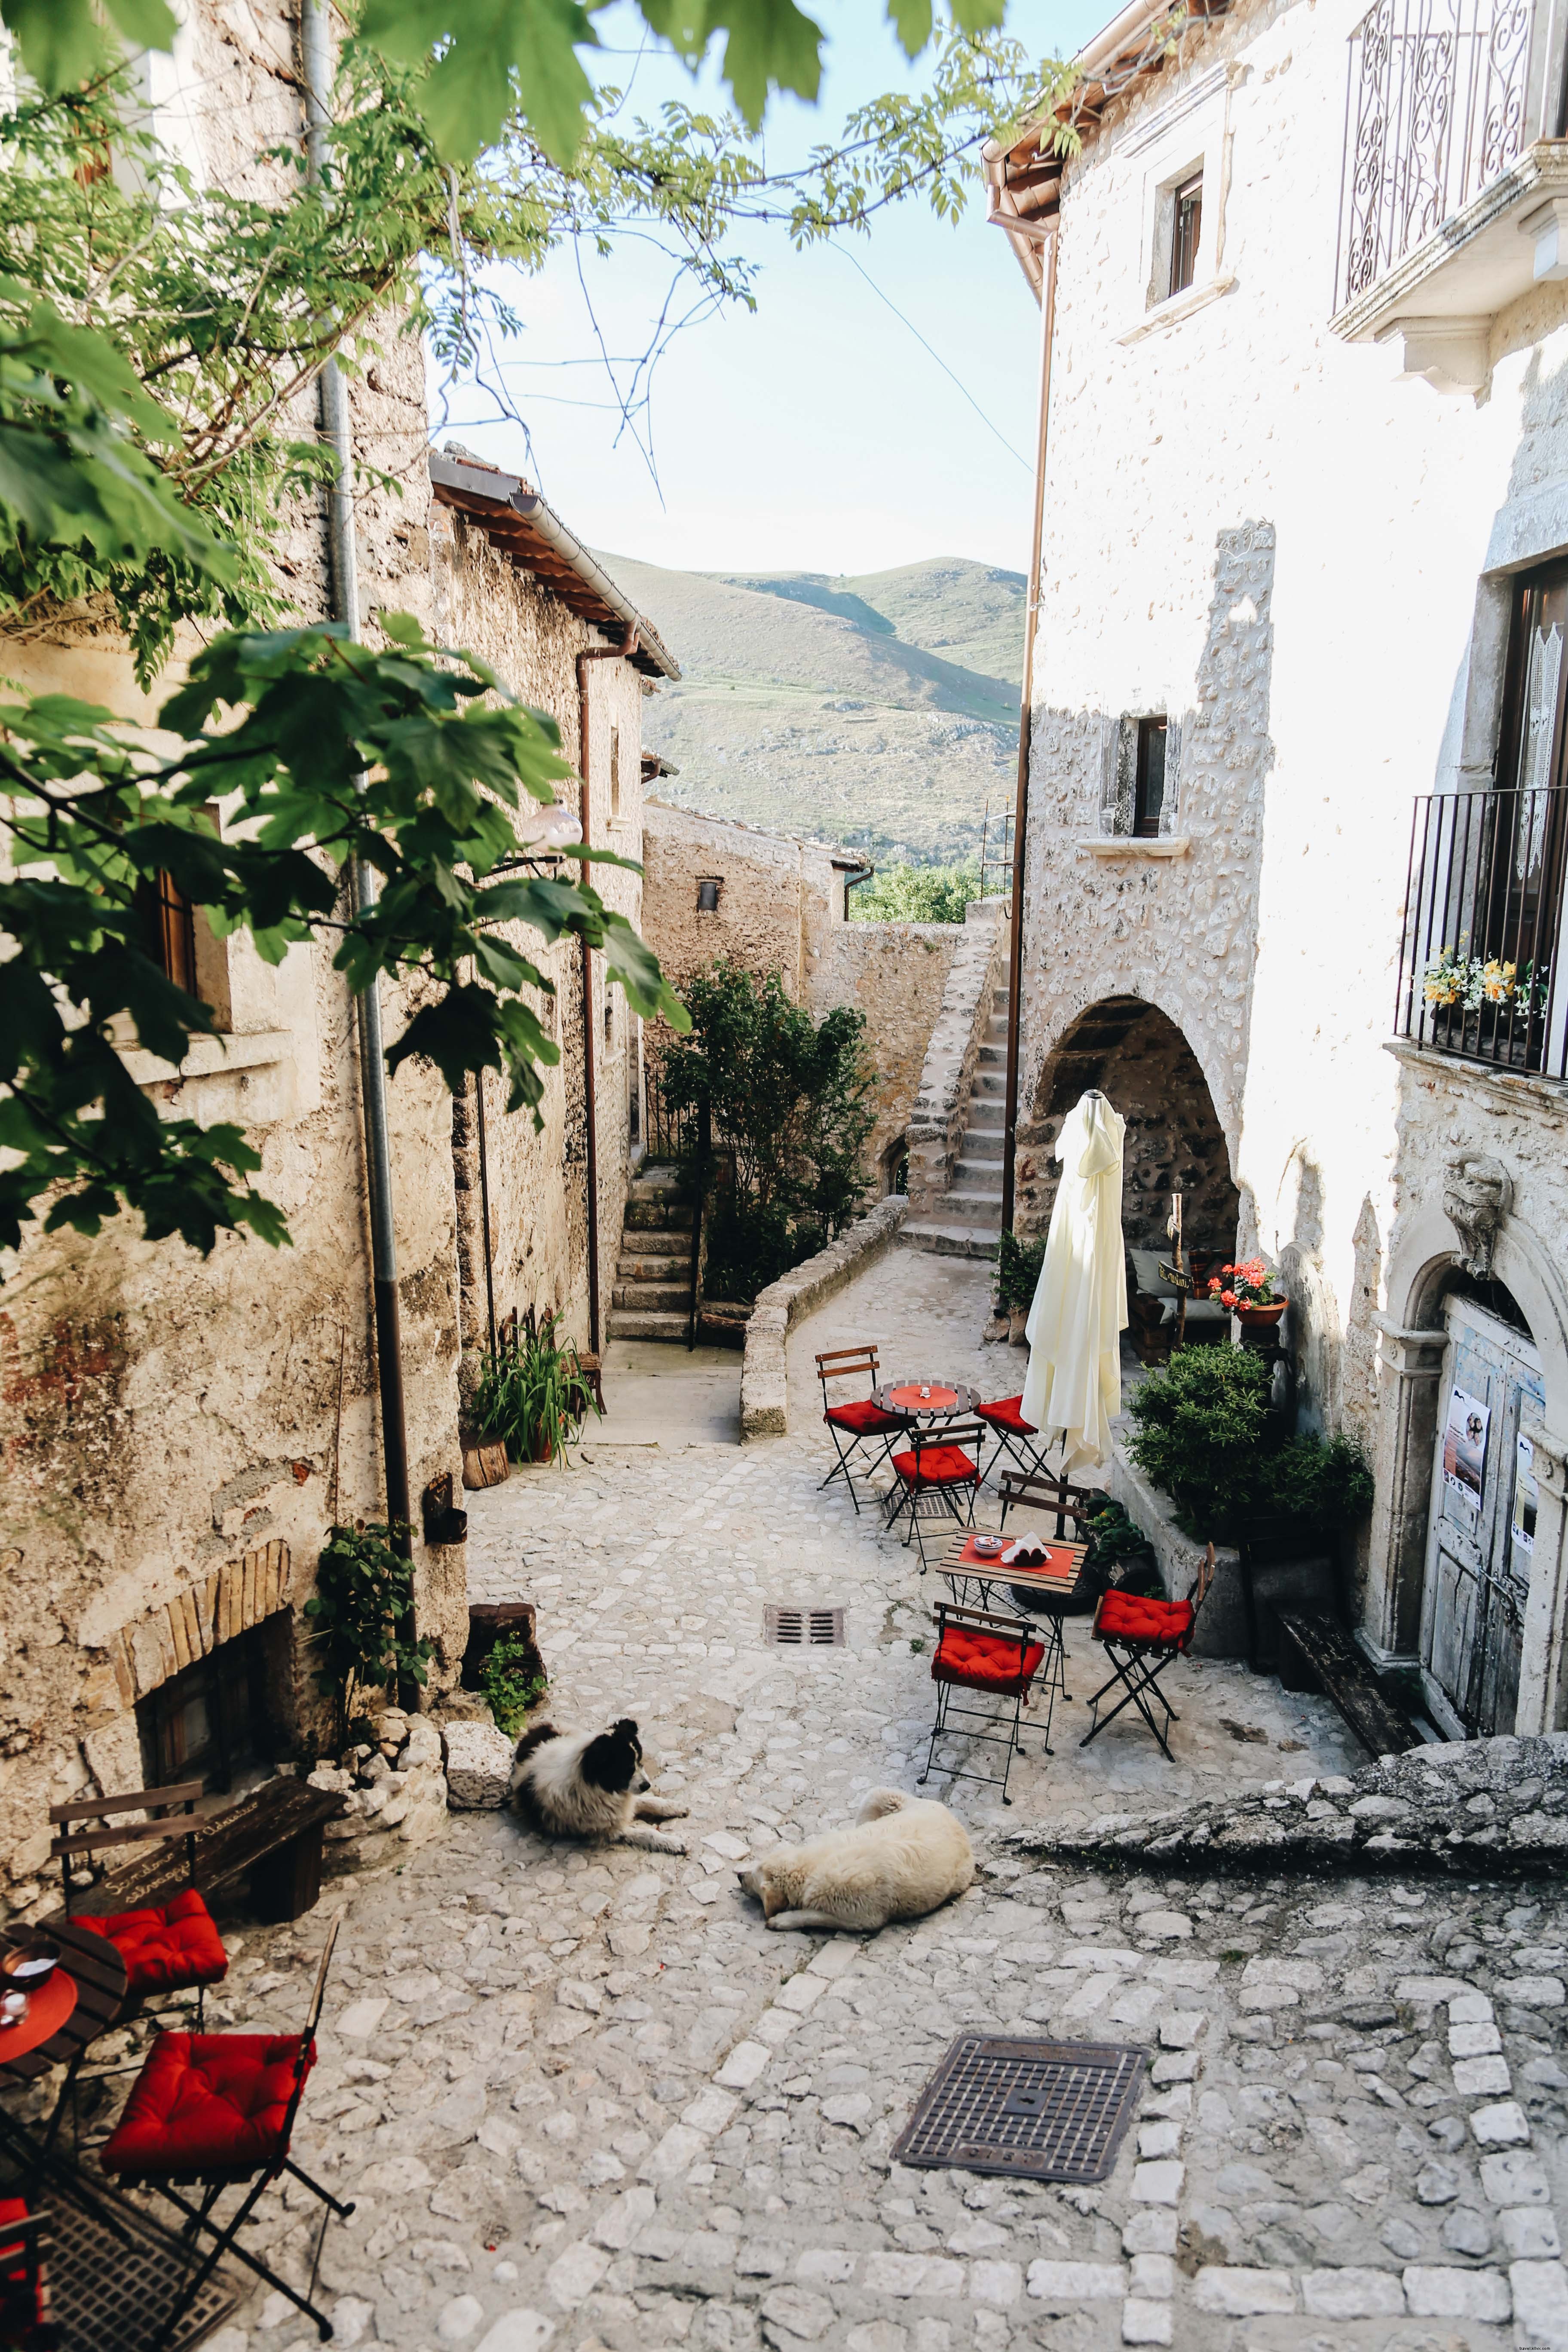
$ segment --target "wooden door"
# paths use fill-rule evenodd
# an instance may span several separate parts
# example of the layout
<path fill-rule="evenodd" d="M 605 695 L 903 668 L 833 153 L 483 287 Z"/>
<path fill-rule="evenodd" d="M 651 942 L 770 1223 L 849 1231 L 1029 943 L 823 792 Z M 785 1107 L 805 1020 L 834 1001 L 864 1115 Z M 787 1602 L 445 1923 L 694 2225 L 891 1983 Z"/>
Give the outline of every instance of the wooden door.
<path fill-rule="evenodd" d="M 1544 1412 L 1544 1391 L 1540 1357 L 1528 1336 L 1468 1299 L 1453 1298 L 1444 1310 L 1448 1339 L 1440 1390 L 1421 1632 L 1421 1662 L 1431 1712 L 1449 1736 L 1488 1737 L 1514 1730 L 1524 1613 L 1532 1558 L 1534 1488 L 1527 1439 L 1521 1447 L 1522 1426 Z"/>

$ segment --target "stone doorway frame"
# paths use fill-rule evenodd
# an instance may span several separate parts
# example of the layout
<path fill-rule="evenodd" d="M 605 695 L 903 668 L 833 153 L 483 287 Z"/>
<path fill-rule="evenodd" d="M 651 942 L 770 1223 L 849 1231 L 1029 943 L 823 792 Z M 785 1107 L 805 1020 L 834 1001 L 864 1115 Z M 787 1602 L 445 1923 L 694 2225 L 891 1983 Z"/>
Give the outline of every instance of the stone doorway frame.
<path fill-rule="evenodd" d="M 1454 1227 L 1437 1204 L 1417 1210 L 1400 1239 L 1389 1267 L 1387 1311 L 1377 1316 L 1379 1390 L 1377 1480 L 1367 1592 L 1359 1640 L 1378 1667 L 1412 1667 L 1417 1663 L 1442 1366 L 1448 1336 L 1437 1318 L 1444 1283 L 1462 1263 Z M 1568 1438 L 1559 1433 L 1568 1413 L 1568 1288 L 1541 1238 L 1523 1218 L 1512 1213 L 1502 1218 L 1493 1244 L 1492 1271 L 1520 1304 L 1542 1361 L 1548 1402 L 1546 1417 L 1527 1425 L 1540 1492 L 1532 1570 L 1525 1616 L 1516 1730 L 1521 1737 L 1568 1727 Z"/>

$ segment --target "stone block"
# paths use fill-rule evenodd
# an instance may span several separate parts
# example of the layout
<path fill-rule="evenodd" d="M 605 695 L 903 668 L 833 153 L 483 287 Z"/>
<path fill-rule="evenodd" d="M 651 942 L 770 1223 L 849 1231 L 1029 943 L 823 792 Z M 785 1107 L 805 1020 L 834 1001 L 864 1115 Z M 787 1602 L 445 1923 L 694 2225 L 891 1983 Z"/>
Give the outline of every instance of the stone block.
<path fill-rule="evenodd" d="M 1199 2070 L 1200 2061 L 1196 2053 L 1184 2051 L 1163 2054 L 1154 2061 L 1152 2070 L 1152 2080 L 1155 2085 L 1162 2086 L 1180 2083 L 1189 2083 L 1195 2078 Z"/>
<path fill-rule="evenodd" d="M 1119 2299 L 1127 2292 L 1127 2273 L 1121 2265 L 1053 2260 L 1037 2260 L 1028 2264 L 1027 2291 L 1030 2297 L 1063 2310 L 1084 2303 Z"/>
<path fill-rule="evenodd" d="M 1476 2058 L 1500 2053 L 1501 2042 L 1495 2025 L 1489 2022 L 1461 2022 L 1449 2025 L 1448 2046 L 1451 2057 L 1458 2059 Z"/>
<path fill-rule="evenodd" d="M 1530 2127 L 1522 2108 L 1513 2100 L 1505 2100 L 1492 2105 L 1474 2111 L 1469 2117 L 1470 2127 L 1479 2144 L 1486 2147 L 1524 2147 L 1530 2142 Z"/>
<path fill-rule="evenodd" d="M 564 2310 L 575 2309 L 599 2284 L 609 2267 L 609 2253 L 584 2240 L 568 2245 L 545 2272 L 545 2284 L 553 2300 Z"/>
<path fill-rule="evenodd" d="M 1163 2252 L 1144 2252 L 1134 2255 L 1130 2268 L 1129 2291 L 1132 2297 L 1155 2300 L 1170 2300 L 1175 2292 L 1175 2265 L 1170 2255 Z"/>
<path fill-rule="evenodd" d="M 1509 2283 L 1499 2272 L 1455 2267 L 1412 2265 L 1402 2273 L 1408 2308 L 1415 2316 L 1466 2318 L 1496 2323 L 1510 2317 L 1510 2301 Z"/>
<path fill-rule="evenodd" d="M 1467 1990 L 1453 1995 L 1448 2003 L 1449 2026 L 1491 2022 L 1494 2013 L 1492 2001 L 1486 1994 L 1474 1990 Z"/>
<path fill-rule="evenodd" d="M 1123 2228 L 1121 2241 L 1122 2252 L 1130 2256 L 1147 2254 L 1173 2255 L 1176 2248 L 1178 2222 L 1177 2215 L 1170 2208 L 1146 2207 L 1131 2211 Z"/>
<path fill-rule="evenodd" d="M 1515 1978 L 1499 1979 L 1496 1988 L 1497 1996 L 1519 2007 L 1554 2009 L 1563 2007 L 1566 1996 L 1563 1979 L 1554 1975 L 1525 1975 Z"/>
<path fill-rule="evenodd" d="M 1170 2303 L 1130 2297 L 1123 2305 L 1121 2319 L 1121 2339 L 1124 2344 L 1168 2346 L 1173 2342 L 1173 2322 L 1172 2307 Z"/>
<path fill-rule="evenodd" d="M 772 2339 L 815 2343 L 823 2336 L 836 2317 L 833 2305 L 825 2298 L 793 2285 L 773 2289 L 762 2303 L 762 2315 Z"/>
<path fill-rule="evenodd" d="M 1023 2290 L 1023 2272 L 1017 2263 L 1006 2261 L 981 2259 L 973 2263 L 970 2269 L 969 2292 L 973 2302 L 991 2305 L 1007 2305 L 1016 2302 Z"/>
<path fill-rule="evenodd" d="M 541 2352 L 555 2332 L 555 2323 L 536 2311 L 530 2309 L 515 2309 L 496 2319 L 474 2352 Z"/>
<path fill-rule="evenodd" d="M 1542 2348 L 1542 2352 L 1568 2352 L 1568 2275 L 1560 2261 L 1520 2261 L 1510 2264 L 1509 2275 L 1517 2344 Z"/>
<path fill-rule="evenodd" d="M 1174 2206 L 1180 2198 L 1184 2167 L 1177 2160 L 1158 2160 L 1138 2163 L 1134 2169 L 1131 2198 L 1134 2203 Z"/>
<path fill-rule="evenodd" d="M 1180 2145 L 1180 2127 L 1176 2122 L 1170 2120 L 1157 2120 L 1139 2126 L 1137 2144 L 1140 2158 L 1143 2159 L 1158 2159 L 1175 2157 Z"/>
<path fill-rule="evenodd" d="M 1283 2270 L 1210 2265 L 1198 2270 L 1194 2284 L 1194 2299 L 1199 2310 L 1222 2316 L 1239 2317 L 1291 2313 L 1297 2308 L 1292 2274 Z"/>
<path fill-rule="evenodd" d="M 721 2085 L 737 2090 L 747 2089 L 756 2082 L 769 2063 L 771 2053 L 763 2043 L 749 2040 L 736 2043 L 713 2079 Z"/>
<path fill-rule="evenodd" d="M 443 1739 L 448 1805 L 457 1810 L 494 1810 L 502 1806 L 507 1799 L 515 1745 L 491 1723 L 462 1719 L 447 1725 Z"/>
<path fill-rule="evenodd" d="M 1453 2064 L 1454 2089 L 1461 2096 L 1505 2097 L 1511 2090 L 1511 2076 L 1505 2058 L 1499 2053 L 1458 2058 Z"/>
<path fill-rule="evenodd" d="M 1336 2319 L 1353 2319 L 1403 2316 L 1406 2305 L 1399 2276 L 1393 2273 L 1369 2268 L 1320 2269 L 1305 2273 L 1301 2279 L 1303 2307 L 1310 2316 Z"/>
<path fill-rule="evenodd" d="M 1180 2011 L 1169 2014 L 1159 2022 L 1159 2038 L 1162 2048 L 1166 2051 L 1184 2052 L 1191 2050 L 1204 2036 L 1209 2022 L 1205 2013 L 1194 2011 Z"/>
<path fill-rule="evenodd" d="M 1550 2205 L 1551 2192 L 1545 2171 L 1534 2153 L 1500 2153 L 1482 2158 L 1480 2170 L 1483 2189 L 1489 2202 L 1499 2208 Z"/>
<path fill-rule="evenodd" d="M 1557 2222 L 1549 2210 L 1534 2207 L 1521 2207 L 1503 2211 L 1499 2220 L 1506 2252 L 1514 2261 L 1552 2260 L 1561 2256 L 1562 2249 Z"/>

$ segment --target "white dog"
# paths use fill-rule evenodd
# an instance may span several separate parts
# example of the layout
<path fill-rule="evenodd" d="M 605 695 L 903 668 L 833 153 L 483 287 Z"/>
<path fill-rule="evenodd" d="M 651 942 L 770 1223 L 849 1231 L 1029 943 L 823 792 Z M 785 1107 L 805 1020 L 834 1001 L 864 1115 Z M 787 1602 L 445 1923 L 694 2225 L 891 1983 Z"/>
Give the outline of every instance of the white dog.
<path fill-rule="evenodd" d="M 780 1845 L 736 1874 L 742 1888 L 761 1900 L 767 1926 L 772 1929 L 876 1931 L 894 1920 L 921 1917 L 970 1887 L 976 1869 L 966 1832 L 953 1814 L 939 1801 L 914 1799 L 893 1788 L 881 1788 L 868 1795 L 853 1827 L 827 1832 L 798 1846 Z"/>
<path fill-rule="evenodd" d="M 647 1795 L 651 1783 L 642 1766 L 642 1748 L 637 1722 L 627 1717 L 603 1732 L 563 1736 L 549 1723 L 533 1726 L 516 1748 L 510 1785 L 511 1805 L 532 1826 L 548 1834 L 622 1843 L 664 1853 L 685 1854 L 689 1849 L 685 1840 L 644 1825 L 687 1815 L 687 1806 Z"/>

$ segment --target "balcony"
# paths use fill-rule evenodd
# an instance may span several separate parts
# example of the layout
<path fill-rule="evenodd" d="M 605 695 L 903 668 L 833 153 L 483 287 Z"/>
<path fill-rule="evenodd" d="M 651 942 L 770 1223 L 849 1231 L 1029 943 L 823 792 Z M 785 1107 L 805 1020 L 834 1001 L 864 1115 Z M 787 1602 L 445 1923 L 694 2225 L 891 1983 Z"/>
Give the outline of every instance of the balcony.
<path fill-rule="evenodd" d="M 1381 0 L 1351 35 L 1333 320 L 1334 331 L 1353 342 L 1402 337 L 1405 370 L 1445 392 L 1475 391 L 1486 382 L 1490 320 L 1536 283 L 1568 278 L 1568 143 L 1564 143 L 1564 17 L 1551 0 Z"/>
<path fill-rule="evenodd" d="M 1416 1045 L 1504 1071 L 1561 1080 L 1568 1072 L 1568 986 L 1559 979 L 1558 956 L 1568 835 L 1568 787 L 1436 794 L 1416 801 L 1413 825 L 1395 1023 L 1396 1034 Z"/>

